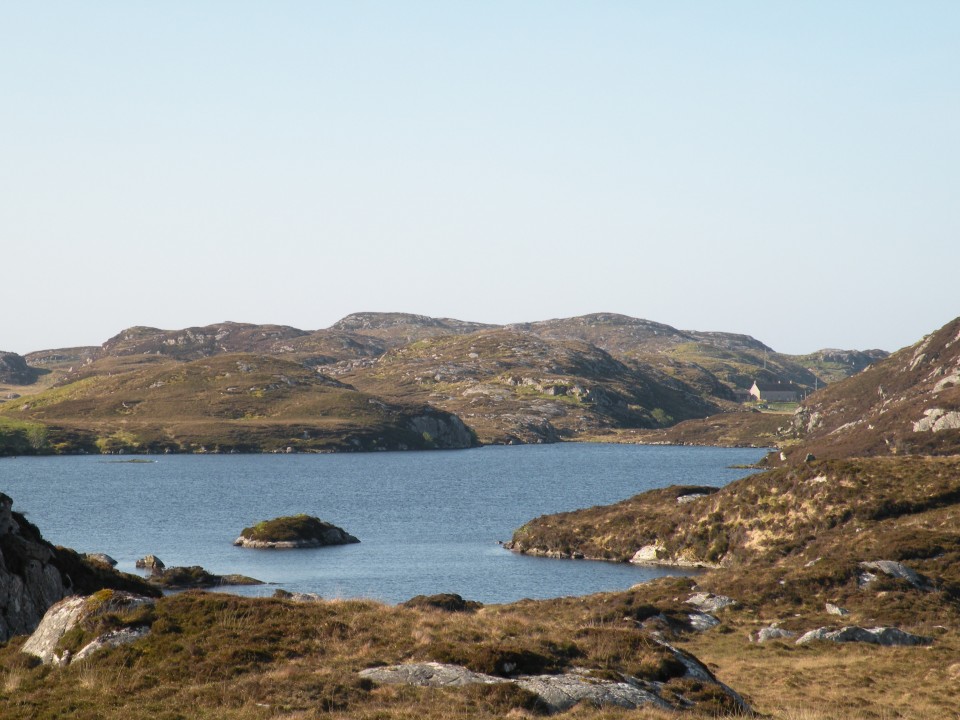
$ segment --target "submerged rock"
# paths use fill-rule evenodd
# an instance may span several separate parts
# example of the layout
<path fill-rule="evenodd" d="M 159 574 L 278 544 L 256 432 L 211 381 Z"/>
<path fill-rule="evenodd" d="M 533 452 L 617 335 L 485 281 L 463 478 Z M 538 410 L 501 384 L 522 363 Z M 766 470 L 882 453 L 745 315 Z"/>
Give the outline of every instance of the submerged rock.
<path fill-rule="evenodd" d="M 148 579 L 150 583 L 168 590 L 174 590 L 217 587 L 223 586 L 264 585 L 262 581 L 242 575 L 231 574 L 225 575 L 212 574 L 200 566 L 189 566 L 187 567 L 172 567 L 156 572 Z"/>
<path fill-rule="evenodd" d="M 312 516 L 302 514 L 294 516 L 285 516 L 261 522 L 254 526 L 245 528 L 233 544 L 239 546 L 249 548 L 274 549 L 309 548 L 358 543 L 358 539 L 341 528 Z"/>

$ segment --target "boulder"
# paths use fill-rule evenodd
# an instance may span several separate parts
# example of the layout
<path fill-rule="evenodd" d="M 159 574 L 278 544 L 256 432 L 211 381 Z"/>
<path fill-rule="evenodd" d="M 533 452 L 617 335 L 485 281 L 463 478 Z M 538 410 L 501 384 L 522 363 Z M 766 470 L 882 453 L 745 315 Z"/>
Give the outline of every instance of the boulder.
<path fill-rule="evenodd" d="M 849 614 L 849 611 L 843 608 L 831 603 L 825 603 L 825 609 L 828 614 L 840 616 L 845 616 Z"/>
<path fill-rule="evenodd" d="M 104 553 L 89 553 L 82 556 L 90 562 L 97 563 L 112 568 L 118 564 L 117 560 Z"/>
<path fill-rule="evenodd" d="M 155 573 L 164 570 L 165 564 L 157 557 L 151 554 L 139 559 L 135 563 L 135 567 L 139 569 L 145 569 Z"/>
<path fill-rule="evenodd" d="M 837 642 L 862 642 L 887 646 L 908 646 L 929 645 L 933 644 L 933 639 L 928 637 L 914 635 L 893 627 L 880 627 L 868 629 L 857 626 L 846 626 L 838 630 L 823 627 L 807 632 L 797 639 L 796 644 L 805 644 L 818 640 Z"/>
<path fill-rule="evenodd" d="M 468 601 L 458 594 L 444 593 L 427 596 L 423 595 L 416 596 L 401 604 L 403 607 L 446 611 L 447 612 L 472 612 L 482 607 L 482 603 L 475 601 Z"/>
<path fill-rule="evenodd" d="M 697 611 L 688 614 L 689 624 L 694 630 L 701 631 L 706 631 L 720 624 L 720 620 L 711 614 Z"/>
<path fill-rule="evenodd" d="M 341 528 L 312 516 L 302 515 L 280 517 L 245 528 L 233 544 L 244 548 L 277 549 L 309 548 L 356 543 L 361 542 Z"/>
<path fill-rule="evenodd" d="M 68 664 L 72 658 L 67 651 L 61 651 L 60 644 L 65 635 L 82 623 L 89 624 L 91 620 L 109 614 L 130 614 L 144 606 L 154 604 L 154 599 L 120 591 L 104 590 L 87 597 L 70 596 L 55 604 L 47 611 L 37 628 L 21 648 L 21 652 L 38 657 L 45 664 Z M 103 647 L 114 646 L 143 637 L 148 630 L 145 626 L 110 631 L 87 644 L 77 655 L 85 657 Z M 121 634 L 120 630 L 128 631 Z"/>

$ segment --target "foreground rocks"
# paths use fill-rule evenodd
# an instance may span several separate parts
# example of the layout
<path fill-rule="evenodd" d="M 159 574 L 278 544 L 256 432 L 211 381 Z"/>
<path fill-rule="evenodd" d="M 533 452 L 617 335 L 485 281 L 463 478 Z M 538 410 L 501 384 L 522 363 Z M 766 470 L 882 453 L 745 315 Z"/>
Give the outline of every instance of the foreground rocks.
<path fill-rule="evenodd" d="M 153 608 L 154 599 L 118 591 L 104 590 L 88 597 L 70 596 L 52 606 L 46 613 L 37 628 L 21 648 L 21 652 L 37 657 L 45 664 L 65 665 L 87 657 L 101 649 L 129 643 L 145 636 L 149 632 L 145 612 Z M 69 647 L 62 647 L 63 638 L 81 624 L 95 626 L 96 620 L 108 615 L 125 618 L 133 622 L 130 626 L 109 630 L 90 639 L 74 654 Z"/>
<path fill-rule="evenodd" d="M 118 573 L 103 564 L 91 563 L 72 550 L 55 547 L 43 539 L 38 529 L 26 520 L 23 515 L 12 510 L 13 500 L 0 492 L 0 643 L 15 635 L 32 633 L 49 607 L 70 594 L 91 593 L 102 588 L 109 587 L 150 595 L 159 593 L 135 577 Z"/>
<path fill-rule="evenodd" d="M 442 688 L 481 684 L 489 685 L 509 683 L 536 695 L 544 710 L 551 713 L 561 712 L 583 702 L 599 707 L 617 707 L 629 709 L 652 707 L 667 710 L 678 710 L 693 707 L 693 703 L 674 693 L 666 698 L 663 683 L 617 673 L 617 680 L 608 676 L 597 677 L 588 670 L 580 669 L 560 674 L 521 675 L 507 678 L 474 672 L 462 666 L 435 662 L 420 662 L 365 669 L 359 673 L 360 677 L 378 683 Z M 748 714 L 753 712 L 740 695 L 716 679 L 708 669 L 694 657 L 663 642 L 658 641 L 673 654 L 686 670 L 685 679 L 714 686 L 718 692 L 723 693 L 740 714 Z"/>
<path fill-rule="evenodd" d="M 270 549 L 284 549 L 307 548 L 359 543 L 358 539 L 341 528 L 315 517 L 303 514 L 299 515 L 279 517 L 244 529 L 239 537 L 234 541 L 234 545 L 247 548 Z"/>

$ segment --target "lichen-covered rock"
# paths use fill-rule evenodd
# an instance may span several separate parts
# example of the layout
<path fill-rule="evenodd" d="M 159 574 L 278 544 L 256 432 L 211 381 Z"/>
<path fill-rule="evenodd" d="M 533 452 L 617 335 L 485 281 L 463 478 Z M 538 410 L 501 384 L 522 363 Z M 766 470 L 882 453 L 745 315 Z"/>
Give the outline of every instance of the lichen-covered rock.
<path fill-rule="evenodd" d="M 261 522 L 251 527 L 244 528 L 239 537 L 234 541 L 234 545 L 249 548 L 272 549 L 311 548 L 326 546 L 359 543 L 358 539 L 341 528 L 312 516 L 303 514 L 294 516 L 285 516 Z"/>
<path fill-rule="evenodd" d="M 568 709 L 581 702 L 586 702 L 598 707 L 606 706 L 633 709 L 644 707 L 654 707 L 667 710 L 688 708 L 692 704 L 684 698 L 663 693 L 663 682 L 623 675 L 618 679 L 592 677 L 588 670 L 579 669 L 559 674 L 522 675 L 512 678 L 504 678 L 475 672 L 461 666 L 434 662 L 419 662 L 391 666 L 370 668 L 359 672 L 362 678 L 381 684 L 400 684 L 424 687 L 455 687 L 476 684 L 488 685 L 510 683 L 536 695 L 547 711 L 558 712 Z M 715 687 L 726 696 L 730 704 L 738 713 L 748 714 L 752 711 L 740 695 L 716 679 L 705 666 L 692 656 L 654 637 L 657 642 L 671 652 L 685 669 L 684 678 Z"/>
<path fill-rule="evenodd" d="M 887 646 L 923 646 L 932 644 L 933 639 L 928 637 L 915 635 L 893 627 L 880 627 L 868 629 L 857 626 L 847 626 L 837 630 L 827 627 L 823 627 L 807 632 L 797 639 L 796 644 L 805 644 L 818 640 L 837 642 L 862 642 Z"/>
<path fill-rule="evenodd" d="M 21 652 L 38 657 L 45 664 L 68 664 L 70 656 L 61 652 L 60 643 L 65 635 L 79 625 L 91 619 L 109 614 L 129 613 L 145 605 L 153 605 L 154 599 L 120 591 L 104 590 L 87 597 L 70 596 L 55 604 L 46 612 L 36 629 L 21 648 Z M 100 637 L 80 650 L 88 655 L 100 647 L 111 644 L 121 644 L 126 638 L 121 639 Z M 87 649 L 97 641 L 102 641 L 98 647 Z"/>

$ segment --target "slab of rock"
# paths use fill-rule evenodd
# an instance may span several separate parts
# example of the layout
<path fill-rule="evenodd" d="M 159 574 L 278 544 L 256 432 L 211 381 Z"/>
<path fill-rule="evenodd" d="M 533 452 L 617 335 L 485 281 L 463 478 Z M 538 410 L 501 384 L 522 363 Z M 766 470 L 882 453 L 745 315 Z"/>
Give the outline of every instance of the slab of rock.
<path fill-rule="evenodd" d="M 641 685 L 648 685 L 634 679 L 630 682 L 618 682 L 610 680 L 600 680 L 576 673 L 568 673 L 560 675 L 526 676 L 515 680 L 516 685 L 537 695 L 544 704 L 549 712 L 561 712 L 585 701 L 597 707 L 611 706 L 632 709 L 651 706 L 667 710 L 673 709 L 672 705 L 655 693 L 655 686 L 649 684 L 647 689 Z"/>
<path fill-rule="evenodd" d="M 240 535 L 233 544 L 240 547 L 264 549 L 282 549 L 309 548 L 356 543 L 361 541 L 341 528 L 312 516 L 303 515 L 281 517 L 259 523 L 255 526 L 244 528 Z"/>
<path fill-rule="evenodd" d="M 360 671 L 359 676 L 381 684 L 398 684 L 425 687 L 452 687 L 476 684 L 491 684 L 507 682 L 505 679 L 471 671 L 463 666 L 434 662 L 423 662 L 371 668 Z"/>
<path fill-rule="evenodd" d="M 756 642 L 761 643 L 777 639 L 787 639 L 796 637 L 796 632 L 790 631 L 774 625 L 763 628 L 756 633 Z"/>
<path fill-rule="evenodd" d="M 118 629 L 101 635 L 78 651 L 71 661 L 76 662 L 83 660 L 102 649 L 129 644 L 147 636 L 151 629 L 146 626 L 135 627 Z"/>
<path fill-rule="evenodd" d="M 625 675 L 618 680 L 591 677 L 586 671 L 580 670 L 554 675 L 522 675 L 515 678 L 503 678 L 475 672 L 461 666 L 434 662 L 421 662 L 365 669 L 359 673 L 361 677 L 382 684 L 403 684 L 424 687 L 456 687 L 475 684 L 493 684 L 512 683 L 537 695 L 548 712 L 560 712 L 584 701 L 599 707 L 608 706 L 632 709 L 651 706 L 663 709 L 685 709 L 690 705 L 681 698 L 668 700 L 661 696 L 662 684 Z M 655 637 L 656 641 L 673 653 L 685 668 L 687 678 L 716 686 L 731 699 L 740 713 L 749 714 L 753 712 L 740 695 L 715 678 L 706 667 L 692 656 L 675 648 Z"/>
<path fill-rule="evenodd" d="M 838 630 L 823 627 L 810 631 L 799 637 L 795 643 L 804 644 L 818 640 L 837 642 L 862 642 L 887 646 L 924 646 L 933 644 L 933 639 L 928 637 L 914 635 L 893 627 L 880 627 L 868 629 L 857 626 L 846 626 Z"/>
<path fill-rule="evenodd" d="M 694 630 L 701 631 L 706 631 L 720 624 L 720 620 L 711 614 L 703 612 L 693 612 L 688 614 L 689 623 Z"/>
<path fill-rule="evenodd" d="M 875 572 L 881 572 L 891 577 L 903 579 L 915 588 L 924 591 L 932 591 L 935 586 L 930 578 L 919 573 L 900 562 L 887 560 L 860 562 L 859 567 L 866 571 L 860 578 L 861 585 L 869 585 L 875 578 Z"/>
<path fill-rule="evenodd" d="M 702 612 L 713 613 L 723 608 L 732 606 L 737 604 L 737 601 L 729 597 L 722 595 L 716 595 L 706 592 L 699 592 L 691 595 L 685 602 L 695 606 Z"/>

